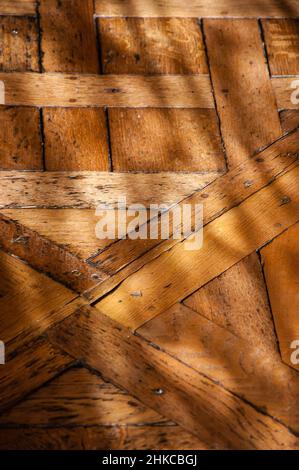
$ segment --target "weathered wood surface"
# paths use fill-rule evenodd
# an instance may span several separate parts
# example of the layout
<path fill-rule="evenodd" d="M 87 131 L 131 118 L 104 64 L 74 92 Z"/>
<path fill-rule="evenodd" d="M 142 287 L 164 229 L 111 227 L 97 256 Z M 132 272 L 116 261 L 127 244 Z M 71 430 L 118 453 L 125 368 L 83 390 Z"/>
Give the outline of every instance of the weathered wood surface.
<path fill-rule="evenodd" d="M 276 98 L 277 105 L 280 110 L 287 109 L 299 109 L 299 75 L 292 77 L 279 77 L 273 78 L 271 82 L 273 87 Z"/>
<path fill-rule="evenodd" d="M 36 4 L 35 0 L 1 0 L 0 3 L 0 15 L 35 15 L 36 9 Z"/>

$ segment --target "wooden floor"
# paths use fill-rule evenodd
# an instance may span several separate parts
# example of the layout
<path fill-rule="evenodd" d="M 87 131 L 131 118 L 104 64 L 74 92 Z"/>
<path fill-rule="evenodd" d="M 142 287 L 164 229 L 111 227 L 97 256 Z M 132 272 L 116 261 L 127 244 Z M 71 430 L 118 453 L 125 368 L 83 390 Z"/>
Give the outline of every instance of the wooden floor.
<path fill-rule="evenodd" d="M 5 103 L 0 108 L 0 340 L 5 343 L 6 363 L 0 367 L 0 449 L 299 449 L 299 351 L 299 280 L 299 6 L 298 0 L 66 0 L 0 0 L 0 78 L 5 88 Z M 128 203 L 204 204 L 204 246 L 198 251 L 185 250 L 188 240 L 100 240 L 95 237 L 96 207 L 99 203 L 114 204 L 125 194 Z"/>

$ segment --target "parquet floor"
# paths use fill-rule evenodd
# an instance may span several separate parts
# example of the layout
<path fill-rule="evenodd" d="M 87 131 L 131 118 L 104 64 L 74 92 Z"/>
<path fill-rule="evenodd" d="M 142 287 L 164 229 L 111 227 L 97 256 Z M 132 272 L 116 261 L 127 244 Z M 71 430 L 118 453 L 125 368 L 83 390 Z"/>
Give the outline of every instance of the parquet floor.
<path fill-rule="evenodd" d="M 0 109 L 0 340 L 5 343 L 5 364 L 0 366 L 0 449 L 299 449 L 299 73 L 299 4 L 297 0 L 187 0 L 0 0 L 0 81 L 4 82 L 5 100 Z M 95 237 L 96 207 L 100 202 L 113 205 L 124 194 L 128 203 L 204 204 L 203 248 L 196 251 L 185 250 L 188 240 L 100 240 Z"/>

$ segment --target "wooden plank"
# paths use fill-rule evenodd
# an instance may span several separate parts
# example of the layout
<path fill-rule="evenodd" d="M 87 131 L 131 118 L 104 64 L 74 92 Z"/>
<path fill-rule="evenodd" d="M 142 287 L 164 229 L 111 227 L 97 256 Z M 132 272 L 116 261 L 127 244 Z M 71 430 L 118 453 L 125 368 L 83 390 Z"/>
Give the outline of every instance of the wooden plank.
<path fill-rule="evenodd" d="M 1 412 L 10 407 L 34 390 L 61 372 L 75 362 L 70 356 L 52 346 L 48 341 L 42 339 L 35 342 L 28 347 L 28 344 L 23 350 L 6 358 L 6 364 L 0 368 L 0 408 Z"/>
<path fill-rule="evenodd" d="M 111 134 L 113 167 L 115 171 L 166 171 L 201 172 L 205 173 L 218 171 L 223 173 L 226 167 L 215 110 L 187 109 L 111 109 L 109 113 L 110 136 Z M 132 146 L 132 136 L 135 140 Z"/>
<path fill-rule="evenodd" d="M 1 282 L 0 314 L 1 328 L 1 339 L 6 344 L 15 340 L 19 343 L 31 341 L 35 337 L 39 336 L 48 328 L 57 322 L 65 318 L 65 312 L 62 308 L 76 298 L 76 294 L 42 274 L 37 272 L 27 265 L 0 250 Z M 8 348 L 12 349 L 15 345 Z M 10 281 L 13 276 L 13 282 Z"/>
<path fill-rule="evenodd" d="M 146 407 L 127 393 L 107 382 L 94 373 L 82 368 L 76 368 L 67 371 L 31 395 L 21 403 L 1 416 L 0 421 L 1 426 L 24 425 L 29 426 L 88 426 L 114 426 L 156 424 L 166 424 L 166 420 L 152 410 Z"/>
<path fill-rule="evenodd" d="M 5 88 L 5 99 L 7 105 L 17 105 L 49 107 L 57 106 L 65 107 L 92 106 L 101 107 L 105 106 L 112 107 L 159 107 L 214 108 L 214 104 L 210 82 L 208 75 L 184 76 L 128 76 L 124 75 L 118 76 L 114 75 L 110 76 L 62 74 L 49 73 L 39 74 L 25 73 L 0 73 L 0 80 L 4 82 Z"/>
<path fill-rule="evenodd" d="M 127 204 L 140 203 L 147 207 L 152 203 L 158 203 L 162 201 L 166 204 L 177 202 L 196 191 L 205 187 L 220 174 L 212 173 L 207 175 L 166 173 L 158 174 L 140 174 L 137 179 L 135 174 L 128 174 L 97 172 L 30 172 L 22 173 L 9 171 L 11 172 L 0 173 L 0 208 L 30 207 L 67 208 L 95 208 L 100 204 L 111 204 L 111 208 L 117 205 L 119 198 L 125 195 L 127 199 Z M 26 200 L 24 204 L 23 193 L 26 193 Z"/>
<path fill-rule="evenodd" d="M 185 3 L 180 0 L 135 0 L 133 5 L 130 0 L 95 0 L 95 11 L 98 16 L 119 17 L 187 17 L 243 17 L 299 17 L 299 8 L 296 0 L 289 0 L 287 4 L 278 0 L 252 0 L 249 2 L 246 0 L 222 0 L 215 2 L 215 0 L 189 0 Z"/>
<path fill-rule="evenodd" d="M 45 108 L 43 113 L 44 117 L 45 151 L 45 164 L 46 170 L 55 171 L 109 171 L 109 164 L 106 121 L 105 113 L 103 109 Z"/>
<path fill-rule="evenodd" d="M 8 213 L 9 218 L 0 213 L 0 240 L 1 248 L 7 252 L 22 259 L 36 269 L 50 276 L 55 280 L 64 284 L 76 292 L 81 293 L 93 287 L 98 283 L 104 280 L 108 276 L 103 271 L 84 262 L 74 255 L 61 244 L 58 245 L 34 231 L 11 219 L 17 219 L 18 214 Z M 51 232 L 51 228 L 55 229 L 49 213 L 49 218 L 45 223 L 51 221 L 47 234 Z M 65 221 L 59 218 L 60 228 L 64 227 Z M 22 215 L 28 215 L 27 211 L 22 210 Z M 58 237 L 57 242 L 61 240 Z"/>
<path fill-rule="evenodd" d="M 196 19 L 161 18 L 157 19 L 147 18 L 105 18 L 98 21 L 101 45 L 101 50 L 104 73 L 109 74 L 146 74 L 208 74 L 208 70 L 202 36 L 199 25 Z"/>
<path fill-rule="evenodd" d="M 282 129 L 284 133 L 288 133 L 299 127 L 299 110 L 285 110 L 280 112 L 280 117 Z"/>
<path fill-rule="evenodd" d="M 20 71 L 18 72 L 28 71 L 39 72 L 38 43 L 38 37 L 37 24 L 35 18 L 4 17 L 6 18 L 1 18 L 0 35 L 0 72 L 7 72 Z M 1 2 L 0 4 L 0 12 L 1 10 Z"/>
<path fill-rule="evenodd" d="M 95 30 L 93 20 L 93 0 L 68 0 L 63 2 L 54 0 L 43 0 L 40 4 L 39 8 L 41 20 L 42 38 L 43 64 L 45 71 L 57 72 L 86 73 L 98 73 L 99 67 Z"/>
<path fill-rule="evenodd" d="M 0 108 L 0 118 L 1 122 L 0 133 L 0 170 L 43 170 L 41 139 L 39 129 L 40 122 L 39 111 L 35 108 L 25 108 L 21 107 L 17 108 L 4 106 Z"/>
<path fill-rule="evenodd" d="M 154 426 L 102 427 L 82 427 L 66 428 L 66 427 L 42 429 L 36 428 L 19 428 L 5 429 L 5 432 L 0 433 L 0 450 L 8 450 L 74 450 L 125 450 L 146 450 L 150 449 L 163 450 L 207 450 L 207 447 L 198 439 L 178 426 Z"/>
<path fill-rule="evenodd" d="M 299 277 L 298 273 L 299 253 L 299 245 L 298 241 L 299 229 L 299 224 L 296 224 L 280 236 L 276 238 L 267 246 L 261 251 L 264 266 L 264 270 L 276 329 L 278 337 L 281 354 L 284 361 L 289 365 L 299 370 L 299 365 L 294 362 L 291 358 L 292 353 L 295 353 L 292 343 L 299 340 L 299 321 L 298 317 L 299 301 Z"/>
<path fill-rule="evenodd" d="M 178 244 L 169 251 L 161 255 L 135 273 L 128 277 L 120 286 L 96 305 L 99 310 L 121 323 L 133 329 L 137 328 L 205 284 L 266 243 L 299 220 L 299 199 L 296 180 L 299 176 L 298 166 L 252 196 L 238 206 L 230 210 L 204 227 L 204 243 L 201 249 L 188 251 L 188 239 Z M 133 296 L 133 292 L 141 292 L 141 296 Z"/>
<path fill-rule="evenodd" d="M 228 158 L 229 167 L 232 168 L 246 158 L 253 155 L 257 150 L 268 145 L 281 135 L 281 129 L 274 95 L 270 82 L 264 55 L 258 24 L 257 20 L 241 19 L 220 19 L 218 20 L 204 20 L 204 28 L 211 69 L 211 73 L 224 141 Z"/>
<path fill-rule="evenodd" d="M 259 347 L 258 335 L 255 344 L 250 344 L 245 340 L 241 339 L 198 314 L 178 303 L 169 310 L 143 326 L 138 332 L 143 337 L 175 358 L 185 363 L 223 387 L 255 406 L 260 410 L 266 410 L 266 413 L 288 426 L 296 433 L 299 428 L 299 413 L 297 399 L 299 391 L 299 374 L 282 363 L 279 354 L 270 354 Z"/>
<path fill-rule="evenodd" d="M 276 97 L 277 105 L 279 109 L 299 109 L 299 75 L 292 77 L 281 77 L 273 78 L 271 81 Z"/>
<path fill-rule="evenodd" d="M 204 224 L 209 223 L 217 217 L 240 203 L 260 189 L 264 187 L 280 175 L 287 171 L 294 165 L 298 165 L 298 131 L 295 132 L 279 140 L 258 154 L 254 159 L 250 159 L 242 163 L 237 167 L 216 180 L 206 188 L 197 192 L 183 202 L 194 205 L 204 203 Z M 140 240 L 127 240 L 120 241 L 112 247 L 105 250 L 93 259 L 94 263 L 115 275 L 86 294 L 93 302 L 113 289 L 131 274 L 178 243 L 178 240 Z"/>
<path fill-rule="evenodd" d="M 296 439 L 287 428 L 258 411 L 206 377 L 163 352 L 158 350 L 111 319 L 92 308 L 84 308 L 51 332 L 50 340 L 68 351 L 71 355 L 83 357 L 85 361 L 98 370 L 109 380 L 116 382 L 130 393 L 148 406 L 181 425 L 211 447 L 241 449 L 286 448 L 295 446 Z"/>
<path fill-rule="evenodd" d="M 35 15 L 36 9 L 35 0 L 1 0 L 0 3 L 0 15 Z"/>
<path fill-rule="evenodd" d="M 198 290 L 184 301 L 184 305 L 190 308 L 217 325 L 226 329 L 231 333 L 239 337 L 269 354 L 277 351 L 277 341 L 273 325 L 272 315 L 270 310 L 262 272 L 257 253 L 254 252 L 250 255 Z"/>
<path fill-rule="evenodd" d="M 263 20 L 262 24 L 264 31 L 270 69 L 271 71 L 271 75 L 294 75 L 299 74 L 299 20 L 283 19 L 278 20 L 270 19 L 268 20 Z"/>

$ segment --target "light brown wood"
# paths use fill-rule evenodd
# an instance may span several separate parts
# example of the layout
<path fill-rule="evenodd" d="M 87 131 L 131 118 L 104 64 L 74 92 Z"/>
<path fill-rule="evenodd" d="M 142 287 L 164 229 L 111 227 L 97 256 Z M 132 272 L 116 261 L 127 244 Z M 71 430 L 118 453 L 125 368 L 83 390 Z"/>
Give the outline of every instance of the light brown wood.
<path fill-rule="evenodd" d="M 98 21 L 100 36 L 102 58 L 104 73 L 117 74 L 207 74 L 208 70 L 203 42 L 199 24 L 196 19 L 187 19 L 169 18 L 165 19 L 139 18 L 106 18 Z"/>
<path fill-rule="evenodd" d="M 299 375 L 281 362 L 279 354 L 270 354 L 259 347 L 258 336 L 255 345 L 241 339 L 198 314 L 178 303 L 169 310 L 148 323 L 137 331 L 142 336 L 155 345 L 214 381 L 255 406 L 260 410 L 266 410 L 266 413 L 287 425 L 296 433 L 299 428 L 299 414 L 298 407 L 299 385 Z"/>
<path fill-rule="evenodd" d="M 98 172 L 31 172 L 21 173 L 12 171 L 0 173 L 0 208 L 34 207 L 63 208 L 96 208 L 98 204 L 108 203 L 112 207 L 116 207 L 120 197 L 125 195 L 128 204 L 138 203 L 143 204 L 147 207 L 152 203 L 160 203 L 171 204 L 179 201 L 196 191 L 203 188 L 219 176 L 218 172 L 204 175 L 198 174 L 177 174 L 173 173 L 147 174 L 140 174 L 137 179 L 135 174 L 129 174 Z M 24 204 L 23 192 L 26 192 L 26 200 Z"/>
<path fill-rule="evenodd" d="M 112 151 L 113 167 L 115 171 L 169 171 L 198 172 L 207 173 L 211 171 L 224 172 L 226 167 L 221 142 L 215 110 L 187 109 L 171 109 L 167 110 L 151 109 L 110 109 L 109 114 L 110 131 L 112 142 Z"/>
<path fill-rule="evenodd" d="M 0 130 L 0 170 L 43 170 L 42 152 L 41 139 L 39 127 L 40 123 L 39 111 L 34 108 L 14 108 L 4 106 L 0 108 L 0 119 L 1 123 Z"/>
<path fill-rule="evenodd" d="M 277 351 L 277 340 L 274 330 L 271 312 L 269 306 L 265 285 L 257 253 L 255 252 L 229 269 L 217 278 L 207 284 L 197 291 L 184 301 L 184 304 L 200 314 L 217 325 L 226 329 L 235 335 L 239 337 L 269 354 Z"/>
<path fill-rule="evenodd" d="M 274 95 L 270 82 L 264 55 L 258 24 L 257 20 L 241 19 L 204 20 L 204 29 L 206 36 L 207 47 L 211 70 L 211 76 L 214 88 L 216 101 L 221 123 L 221 127 L 228 158 L 229 167 L 232 168 L 246 158 L 251 156 L 259 149 L 271 143 L 282 134 Z"/>
<path fill-rule="evenodd" d="M 295 357 L 292 361 L 291 354 L 295 353 L 295 349 L 299 350 L 299 319 L 298 315 L 299 305 L 299 274 L 298 270 L 299 260 L 299 224 L 296 224 L 287 231 L 278 237 L 261 251 L 271 306 L 275 323 L 281 354 L 284 361 L 291 366 L 299 370 L 299 364 L 294 363 Z M 294 341 L 298 341 L 297 348 L 291 345 Z M 296 355 L 298 360 L 299 354 Z"/>
<path fill-rule="evenodd" d="M 92 308 L 86 309 L 80 311 L 51 332 L 50 340 L 66 350 L 75 357 L 84 357 L 85 361 L 98 370 L 109 380 L 116 381 L 133 395 L 138 396 L 143 403 L 186 428 L 204 442 L 213 443 L 212 447 L 230 449 L 290 448 L 297 445 L 295 436 L 285 427 L 217 385 L 213 381 L 163 352 L 156 349 L 140 338 L 132 334 L 116 322 Z M 246 426 L 243 425 L 245 419 Z"/>
<path fill-rule="evenodd" d="M 106 382 L 96 374 L 82 368 L 69 370 L 52 381 L 47 387 L 43 387 L 11 410 L 0 417 L 0 424 L 17 425 L 48 426 L 55 425 L 69 426 L 92 425 L 113 426 L 155 424 L 166 424 L 166 420 L 152 410 L 145 406 L 125 392 Z"/>
<path fill-rule="evenodd" d="M 0 14 L 3 15 L 34 15 L 36 10 L 35 0 L 1 0 L 0 3 Z"/>
<path fill-rule="evenodd" d="M 260 153 L 253 159 L 247 160 L 205 188 L 184 201 L 185 203 L 196 204 L 204 203 L 204 224 L 208 223 L 235 206 L 239 204 L 245 199 L 253 194 L 290 169 L 294 165 L 298 165 L 298 131 L 297 131 L 279 140 Z M 170 239 L 165 241 L 158 240 L 135 240 L 133 244 L 132 240 L 122 240 L 93 259 L 92 261 L 115 275 L 88 293 L 88 298 L 94 301 L 114 288 L 128 276 L 178 243 L 178 241 Z M 118 271 L 128 265 L 127 268 Z"/>
<path fill-rule="evenodd" d="M 270 69 L 272 75 L 292 75 L 299 74 L 299 20 L 285 19 L 276 20 L 272 19 L 270 20 L 263 20 L 262 24 L 264 31 L 267 50 Z"/>
<path fill-rule="evenodd" d="M 273 78 L 271 82 L 276 96 L 276 100 L 278 109 L 299 109 L 299 75 L 293 77 L 289 77 Z"/>
<path fill-rule="evenodd" d="M 213 17 L 217 16 L 224 17 L 239 17 L 295 17 L 299 16 L 299 8 L 296 0 L 289 0 L 286 4 L 280 0 L 251 0 L 249 3 L 248 0 L 188 0 L 188 2 L 183 2 L 180 0 L 135 0 L 133 4 L 131 0 L 96 0 L 95 5 L 97 15 L 101 16 L 150 17 L 167 17 L 171 16 L 176 17 Z"/>
<path fill-rule="evenodd" d="M 0 33 L 0 72 L 26 71 L 30 71 L 39 72 L 38 46 L 38 39 L 37 24 L 35 18 L 4 17 L 6 18 L 1 18 Z M 0 4 L 0 11 L 2 2 Z"/>
<path fill-rule="evenodd" d="M 209 77 L 205 75 L 187 76 L 123 76 L 109 75 L 103 76 L 89 75 L 57 74 L 51 73 L 39 74 L 25 73 L 0 73 L 0 81 L 4 81 L 6 102 L 7 105 L 17 105 L 51 107 L 59 106 L 64 107 L 92 106 L 101 107 L 105 106 L 114 107 L 159 107 L 214 108 L 214 104 Z"/>
<path fill-rule="evenodd" d="M 93 20 L 93 0 L 69 0 L 65 1 L 49 0 L 43 0 L 40 4 L 40 8 L 42 35 L 43 67 L 45 71 L 58 72 L 97 73 L 99 69 L 95 30 Z"/>
<path fill-rule="evenodd" d="M 67 246 L 62 246 L 67 240 L 55 235 L 57 230 L 54 230 L 54 235 L 52 235 L 51 228 L 45 232 L 51 239 L 46 238 L 42 236 L 36 231 L 29 229 L 28 225 L 32 226 L 38 230 L 35 216 L 31 212 L 31 219 L 25 210 L 8 213 L 9 219 L 0 213 L 0 242 L 2 249 L 11 254 L 18 257 L 27 262 L 35 269 L 49 275 L 55 280 L 62 283 L 73 290 L 77 292 L 81 293 L 91 288 L 108 277 L 103 271 L 84 262 L 70 252 Z M 40 213 L 40 227 L 50 222 L 53 228 L 53 219 L 48 213 L 46 221 Z M 53 218 L 59 222 L 62 233 L 66 233 L 65 226 L 66 222 L 62 218 L 56 217 Z M 27 226 L 25 227 L 17 221 L 18 216 L 21 220 L 23 215 L 25 217 Z M 74 230 L 77 234 L 78 226 Z"/>
<path fill-rule="evenodd" d="M 6 356 L 6 364 L 0 368 L 0 408 L 1 412 L 10 407 L 47 381 L 51 379 L 56 375 L 60 373 L 75 361 L 65 353 L 49 344 L 46 340 L 42 339 L 19 351 L 10 356 Z"/>
<path fill-rule="evenodd" d="M 193 251 L 186 250 L 188 239 L 177 245 L 170 251 L 163 254 L 130 276 L 115 290 L 96 305 L 99 310 L 121 323 L 133 329 L 137 328 L 146 322 L 196 290 L 246 256 L 269 241 L 299 220 L 299 201 L 296 181 L 299 176 L 298 166 L 250 197 L 238 206 L 230 210 L 209 224 L 204 229 L 204 243 L 201 249 Z M 142 292 L 140 296 L 133 296 L 133 292 Z"/>
<path fill-rule="evenodd" d="M 137 450 L 146 450 L 152 449 L 167 450 L 207 450 L 208 446 L 205 445 L 198 439 L 178 426 L 165 426 L 162 425 L 158 426 L 97 427 L 53 428 L 42 429 L 36 428 L 18 428 L 6 429 L 5 432 L 0 434 L 0 449 L 5 450 L 9 449 L 16 450 L 86 450 Z"/>
<path fill-rule="evenodd" d="M 280 116 L 281 124 L 283 132 L 286 133 L 290 132 L 299 127 L 299 110 L 284 110 L 286 111 L 281 111 Z"/>
<path fill-rule="evenodd" d="M 44 119 L 45 149 L 45 164 L 46 170 L 55 171 L 63 170 L 68 171 L 109 171 L 109 163 L 106 122 L 105 111 L 101 109 L 45 108 L 43 113 Z"/>

